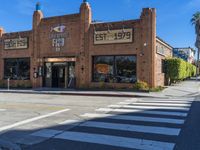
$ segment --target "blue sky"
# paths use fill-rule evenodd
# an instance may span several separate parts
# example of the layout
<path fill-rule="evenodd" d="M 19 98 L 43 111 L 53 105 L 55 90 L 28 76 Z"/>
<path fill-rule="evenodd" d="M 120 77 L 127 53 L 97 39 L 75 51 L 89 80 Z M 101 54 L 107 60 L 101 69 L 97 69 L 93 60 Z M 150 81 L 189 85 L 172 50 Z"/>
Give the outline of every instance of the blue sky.
<path fill-rule="evenodd" d="M 200 0 L 87 0 L 90 2 L 93 12 L 93 20 L 104 21 L 113 21 L 131 19 L 135 19 L 139 18 L 142 8 L 147 7 L 152 7 L 157 9 L 157 35 L 174 47 L 187 47 L 189 46 L 194 47 L 195 37 L 194 28 L 191 24 L 190 21 L 192 14 L 199 10 L 200 12 Z M 20 31 L 27 30 L 31 29 L 32 23 L 32 15 L 35 8 L 35 5 L 38 0 L 1 0 L 0 13 L 0 25 L 8 32 Z M 42 9 L 45 17 L 76 13 L 78 12 L 82 0 L 39 0 L 42 5 Z"/>

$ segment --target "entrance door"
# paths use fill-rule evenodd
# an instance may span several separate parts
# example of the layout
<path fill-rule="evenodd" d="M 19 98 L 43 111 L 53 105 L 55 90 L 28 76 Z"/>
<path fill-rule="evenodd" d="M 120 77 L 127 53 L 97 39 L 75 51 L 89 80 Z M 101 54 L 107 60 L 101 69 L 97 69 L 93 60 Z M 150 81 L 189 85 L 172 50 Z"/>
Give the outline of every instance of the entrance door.
<path fill-rule="evenodd" d="M 64 62 L 60 63 L 45 63 L 45 68 L 44 85 L 45 87 L 62 88 L 75 88 L 76 86 L 75 69 L 75 62 Z"/>
<path fill-rule="evenodd" d="M 68 65 L 68 78 L 67 76 L 68 80 L 68 86 L 66 87 L 71 88 L 75 88 L 76 81 L 75 74 L 75 63 L 73 62 L 69 62 Z"/>
<path fill-rule="evenodd" d="M 57 88 L 64 88 L 65 86 L 65 67 L 61 66 L 52 66 L 52 87 Z"/>

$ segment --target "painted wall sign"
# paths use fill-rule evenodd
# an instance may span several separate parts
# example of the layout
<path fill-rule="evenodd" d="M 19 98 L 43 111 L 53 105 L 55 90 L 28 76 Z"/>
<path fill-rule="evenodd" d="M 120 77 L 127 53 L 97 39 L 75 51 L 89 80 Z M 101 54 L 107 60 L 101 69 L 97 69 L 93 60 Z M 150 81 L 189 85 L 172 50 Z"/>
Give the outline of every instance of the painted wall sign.
<path fill-rule="evenodd" d="M 60 51 L 61 49 L 61 47 L 63 47 L 65 43 L 65 39 L 63 38 L 59 38 L 55 39 L 52 39 L 52 46 L 57 50 L 55 51 Z"/>
<path fill-rule="evenodd" d="M 52 27 L 51 28 L 50 36 L 49 36 L 52 41 L 52 46 L 55 51 L 61 51 L 61 46 L 62 48 L 65 44 L 65 37 L 66 39 L 69 35 L 70 34 L 66 33 L 66 26 L 62 25 L 58 26 Z"/>
<path fill-rule="evenodd" d="M 59 32 L 57 33 L 63 33 L 65 30 L 66 26 L 62 25 L 60 26 L 53 27 L 52 26 L 51 31 Z"/>
<path fill-rule="evenodd" d="M 163 46 L 157 43 L 156 45 L 156 49 L 157 53 L 165 56 L 165 52 L 166 48 Z"/>
<path fill-rule="evenodd" d="M 94 44 L 103 44 L 120 43 L 128 43 L 133 42 L 133 29 L 118 29 L 120 30 L 100 31 L 96 31 L 94 34 Z"/>
<path fill-rule="evenodd" d="M 55 47 L 63 47 L 65 42 L 63 41 L 65 41 L 64 38 L 58 38 L 56 39 L 52 39 L 52 46 Z"/>
<path fill-rule="evenodd" d="M 59 26 L 51 27 L 50 32 L 49 38 L 52 39 L 61 38 L 65 38 L 69 37 L 69 33 L 67 32 L 66 31 L 66 26 L 62 25 Z"/>
<path fill-rule="evenodd" d="M 4 42 L 4 48 L 5 50 L 14 49 L 24 49 L 28 48 L 28 38 L 26 37 L 27 38 L 23 38 L 9 39 L 5 39 Z"/>

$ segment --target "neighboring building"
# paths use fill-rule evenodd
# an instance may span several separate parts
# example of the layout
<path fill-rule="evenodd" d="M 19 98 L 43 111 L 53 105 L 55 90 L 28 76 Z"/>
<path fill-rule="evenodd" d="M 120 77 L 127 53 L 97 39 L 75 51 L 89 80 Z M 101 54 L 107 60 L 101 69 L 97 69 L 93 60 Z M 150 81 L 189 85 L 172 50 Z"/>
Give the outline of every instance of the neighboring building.
<path fill-rule="evenodd" d="M 164 74 L 162 71 L 162 60 L 166 57 L 172 57 L 172 47 L 158 38 L 156 38 L 156 10 L 153 8 L 143 8 L 140 19 L 115 22 L 96 23 L 92 22 L 92 12 L 89 3 L 83 2 L 80 8 L 80 12 L 75 14 L 54 17 L 44 18 L 39 6 L 37 6 L 33 16 L 33 26 L 31 31 L 18 32 L 12 33 L 5 33 L 0 28 L 0 40 L 3 41 L 0 45 L 0 79 L 4 81 L 9 77 L 11 80 L 11 84 L 20 85 L 26 85 L 31 84 L 35 87 L 83 88 L 102 87 L 106 86 L 114 88 L 132 88 L 134 83 L 139 80 L 147 82 L 151 87 L 164 86 Z"/>
<path fill-rule="evenodd" d="M 173 48 L 173 57 L 181 58 L 182 59 L 190 63 L 195 63 L 195 50 L 193 48 L 187 47 L 185 48 Z"/>
<path fill-rule="evenodd" d="M 156 65 L 157 70 L 156 73 L 156 83 L 157 81 L 156 85 L 163 86 L 165 83 L 164 65 L 164 60 L 165 58 L 169 58 L 172 57 L 172 53 L 173 47 L 171 46 L 160 38 L 158 36 L 157 38 L 156 49 L 157 55 L 156 60 L 157 58 Z"/>

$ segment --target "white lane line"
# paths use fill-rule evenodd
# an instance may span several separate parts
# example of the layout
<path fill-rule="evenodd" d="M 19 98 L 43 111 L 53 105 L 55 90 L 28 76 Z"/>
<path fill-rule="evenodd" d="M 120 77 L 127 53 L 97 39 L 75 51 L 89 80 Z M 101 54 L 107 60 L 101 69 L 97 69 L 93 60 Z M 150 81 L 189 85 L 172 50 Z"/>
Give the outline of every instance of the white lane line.
<path fill-rule="evenodd" d="M 187 113 L 181 112 L 174 112 L 170 111 L 170 112 L 161 111 L 145 110 L 139 110 L 133 109 L 135 110 L 131 109 L 122 109 L 106 108 L 98 108 L 100 109 L 96 109 L 96 111 L 101 112 L 116 112 L 123 113 L 121 112 L 126 113 L 135 113 L 148 114 L 163 115 L 175 116 L 186 117 L 187 115 Z"/>
<path fill-rule="evenodd" d="M 44 129 L 39 131 L 38 131 L 31 134 L 29 135 L 33 136 L 37 136 L 41 137 L 50 138 L 55 136 L 65 131 L 59 130 L 54 130 L 48 129 Z"/>
<path fill-rule="evenodd" d="M 92 121 L 88 121 L 86 122 L 81 124 L 78 126 L 87 127 L 91 127 L 107 129 L 112 129 L 116 130 L 129 131 L 145 133 L 149 133 L 165 135 L 176 136 L 178 136 L 181 130 L 180 128 L 174 128 L 162 127 L 150 126 L 136 125 L 124 124 L 112 123 L 100 122 Z"/>
<path fill-rule="evenodd" d="M 160 102 L 151 103 L 145 102 L 147 103 L 139 102 L 134 103 L 128 102 L 119 102 L 121 103 L 117 103 L 123 105 L 131 104 L 135 105 L 150 106 L 162 106 L 160 107 L 165 106 L 170 106 L 174 107 L 172 106 L 183 107 L 189 107 L 192 105 L 190 104 L 184 104 L 180 103 L 182 104 L 168 103 L 158 103 Z"/>
<path fill-rule="evenodd" d="M 182 119 L 176 119 L 164 118 L 148 117 L 132 116 L 126 115 L 122 115 L 106 114 L 97 114 L 91 113 L 88 113 L 81 115 L 82 117 L 89 118 L 106 118 L 120 120 L 138 121 L 149 122 L 165 123 L 176 124 L 184 124 L 184 120 Z"/>
<path fill-rule="evenodd" d="M 14 124 L 2 127 L 0 127 L 0 132 L 10 129 L 15 127 L 29 123 L 42 119 L 52 116 L 65 112 L 71 110 L 69 109 L 65 109 L 63 110 L 57 111 L 55 112 L 40 116 L 32 118 L 22 121 L 15 123 Z"/>
<path fill-rule="evenodd" d="M 118 147 L 134 149 L 147 150 L 173 150 L 175 145 L 174 143 L 161 142 L 157 141 L 147 140 L 143 139 L 131 138 L 115 136 L 98 134 L 85 133 L 81 132 L 74 132 L 68 131 L 54 137 L 58 139 L 59 139 L 75 141 L 80 142 L 84 142 L 96 144 L 101 144 L 110 146 L 114 146 Z"/>
<path fill-rule="evenodd" d="M 110 105 L 107 107 L 118 108 L 124 108 L 135 109 L 139 109 L 143 110 L 148 109 L 162 109 L 167 110 L 165 109 L 169 110 L 167 109 L 172 110 L 178 110 L 189 111 L 190 109 L 191 108 L 179 107 L 166 107 L 152 106 L 141 106 L 127 105 Z"/>
<path fill-rule="evenodd" d="M 0 109 L 0 111 L 6 111 L 6 109 Z"/>
<path fill-rule="evenodd" d="M 74 125 L 72 126 L 77 125 L 81 123 L 81 120 L 67 120 L 58 124 L 63 125 Z"/>

